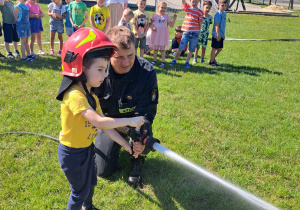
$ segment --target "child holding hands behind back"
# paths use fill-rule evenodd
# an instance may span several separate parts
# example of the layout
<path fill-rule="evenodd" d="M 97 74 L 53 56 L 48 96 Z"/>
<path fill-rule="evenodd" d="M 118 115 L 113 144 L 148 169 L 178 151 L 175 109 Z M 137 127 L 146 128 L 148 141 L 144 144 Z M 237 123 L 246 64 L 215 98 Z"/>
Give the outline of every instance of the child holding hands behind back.
<path fill-rule="evenodd" d="M 173 21 L 171 21 L 171 19 L 168 14 L 166 14 L 167 7 L 167 3 L 164 1 L 162 1 L 158 3 L 158 4 L 156 13 L 154 13 L 151 19 L 152 31 L 150 39 L 150 48 L 154 49 L 153 54 L 153 60 L 152 65 L 156 64 L 156 63 L 158 51 L 159 49 L 161 53 L 161 62 L 160 67 L 164 67 L 165 57 L 165 50 L 170 48 L 169 47 L 169 31 L 168 26 L 173 27 L 175 23 L 177 16 L 176 12 L 175 14 L 174 12 Z"/>
<path fill-rule="evenodd" d="M 117 143 L 124 147 L 127 152 L 132 153 L 131 146 L 114 128 L 126 126 L 139 127 L 143 125 L 145 121 L 143 117 L 123 118 L 114 118 L 104 117 L 101 110 L 99 100 L 95 94 L 91 91 L 91 88 L 100 86 L 107 75 L 107 67 L 109 59 L 114 53 L 117 48 L 110 41 L 104 33 L 94 28 L 82 28 L 75 32 L 64 44 L 61 57 L 63 70 L 61 73 L 64 76 L 56 99 L 62 101 L 61 108 L 61 121 L 62 129 L 59 136 L 58 157 L 60 165 L 68 180 L 71 188 L 71 192 L 68 203 L 67 210 L 74 209 L 81 209 L 86 210 L 97 209 L 92 204 L 92 199 L 97 180 L 94 157 L 94 146 L 93 141 L 97 133 L 97 128 L 102 130 L 107 135 Z"/>

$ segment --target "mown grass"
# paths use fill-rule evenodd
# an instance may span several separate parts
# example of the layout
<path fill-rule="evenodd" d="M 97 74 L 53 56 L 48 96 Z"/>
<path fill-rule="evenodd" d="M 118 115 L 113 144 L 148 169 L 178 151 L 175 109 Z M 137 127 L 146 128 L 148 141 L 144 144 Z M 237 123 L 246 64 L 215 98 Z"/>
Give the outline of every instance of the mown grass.
<path fill-rule="evenodd" d="M 157 116 L 154 123 L 154 136 L 160 139 L 163 145 L 188 159 L 280 208 L 287 209 L 299 209 L 300 204 L 299 187 L 299 140 L 300 109 L 299 104 L 300 54 L 300 42 L 250 42 L 225 41 L 225 46 L 217 60 L 223 65 L 219 68 L 212 68 L 206 65 L 197 65 L 188 70 L 184 69 L 183 64 L 186 58 L 180 58 L 179 63 L 173 67 L 157 68 L 160 96 Z M 108 179 L 98 179 L 98 184 L 95 190 L 94 203 L 103 209 L 254 209 L 258 208 L 221 186 L 191 171 L 157 152 L 148 155 L 144 171 L 144 189 L 133 189 L 125 183 L 130 169 L 130 164 L 126 153 L 122 151 L 120 161 L 121 169 Z M 69 194 L 68 182 L 60 169 L 57 158 L 57 142 L 37 136 L 23 135 L 0 135 L 0 209 L 65 209 Z M 60 103 L 54 99 L 61 80 L 60 57 L 46 55 L 32 63 L 24 63 L 19 60 L 0 60 L 0 67 L 0 101 L 1 133 L 9 131 L 27 131 L 46 134 L 57 138 L 60 130 Z M 228 15 L 226 36 L 232 38 L 299 38 L 300 27 L 299 18 L 270 17 L 243 15 Z M 43 41 L 49 41 L 49 33 L 48 16 L 43 19 L 44 31 Z M 50 46 L 44 45 L 45 52 L 50 52 Z M 210 49 L 208 45 L 206 61 L 209 57 Z M 43 10 L 46 11 L 46 4 L 41 4 Z M 170 62 L 172 57 L 168 56 L 166 61 Z M 0 51 L 4 53 L 4 46 Z"/>

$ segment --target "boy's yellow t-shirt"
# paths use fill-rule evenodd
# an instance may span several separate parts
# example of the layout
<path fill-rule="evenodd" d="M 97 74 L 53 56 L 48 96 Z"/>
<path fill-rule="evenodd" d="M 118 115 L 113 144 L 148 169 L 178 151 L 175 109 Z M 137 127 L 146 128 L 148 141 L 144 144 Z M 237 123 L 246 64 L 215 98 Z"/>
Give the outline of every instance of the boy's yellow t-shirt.
<path fill-rule="evenodd" d="M 90 13 L 90 15 L 94 17 L 93 19 L 94 23 L 97 28 L 98 29 L 102 31 L 104 30 L 107 21 L 107 17 L 110 17 L 111 15 L 109 10 L 108 7 L 104 6 L 101 8 L 100 8 L 96 5 L 95 5 L 91 8 Z"/>
<path fill-rule="evenodd" d="M 97 134 L 97 130 L 95 126 L 94 126 L 85 118 L 82 116 L 81 112 L 87 109 L 91 108 L 86 97 L 85 91 L 78 86 L 77 85 L 73 85 L 65 92 L 61 106 L 61 123 L 62 129 L 59 137 L 60 143 L 66 146 L 74 148 L 84 148 L 90 146 Z M 102 112 L 100 106 L 99 100 L 96 95 L 92 93 L 92 94 L 96 101 L 96 112 L 101 115 Z"/>

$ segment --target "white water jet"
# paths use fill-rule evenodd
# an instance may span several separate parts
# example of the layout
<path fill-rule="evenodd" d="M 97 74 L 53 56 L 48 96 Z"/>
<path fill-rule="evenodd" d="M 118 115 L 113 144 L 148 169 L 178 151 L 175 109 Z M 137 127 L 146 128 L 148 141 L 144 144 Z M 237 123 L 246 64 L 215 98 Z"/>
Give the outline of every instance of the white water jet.
<path fill-rule="evenodd" d="M 160 144 L 158 143 L 154 143 L 153 148 L 154 149 L 182 164 L 208 178 L 209 179 L 214 181 L 231 190 L 237 194 L 250 202 L 255 205 L 263 209 L 270 210 L 277 210 L 279 209 L 275 207 L 270 204 L 251 194 L 226 181 L 225 181 L 208 171 L 187 160 L 174 152 L 166 148 Z"/>

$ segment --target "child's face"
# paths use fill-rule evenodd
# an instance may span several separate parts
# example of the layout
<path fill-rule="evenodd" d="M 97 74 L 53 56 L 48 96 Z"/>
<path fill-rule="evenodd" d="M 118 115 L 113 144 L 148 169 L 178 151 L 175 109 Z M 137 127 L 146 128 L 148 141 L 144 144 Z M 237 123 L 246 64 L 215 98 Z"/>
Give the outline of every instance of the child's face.
<path fill-rule="evenodd" d="M 105 0 L 97 0 L 97 4 L 99 7 L 103 7 L 105 3 Z"/>
<path fill-rule="evenodd" d="M 126 14 L 124 18 L 125 19 L 125 23 L 129 23 L 130 21 L 133 17 L 133 15 Z"/>
<path fill-rule="evenodd" d="M 28 0 L 28 2 L 30 2 L 32 4 L 36 3 L 36 0 Z"/>
<path fill-rule="evenodd" d="M 204 5 L 203 8 L 204 13 L 207 14 L 210 12 L 211 8 L 211 6 L 209 5 Z"/>
<path fill-rule="evenodd" d="M 144 10 L 146 6 L 146 1 L 140 0 L 138 0 L 137 3 L 138 8 L 140 11 L 144 11 Z"/>
<path fill-rule="evenodd" d="M 96 58 L 92 60 L 92 63 L 88 69 L 84 69 L 87 79 L 87 85 L 91 87 L 99 87 L 103 82 L 107 75 L 107 72 L 108 60 L 104 58 Z"/>
<path fill-rule="evenodd" d="M 18 0 L 21 4 L 25 4 L 26 0 Z"/>
<path fill-rule="evenodd" d="M 167 5 L 165 4 L 161 4 L 158 10 L 159 14 L 161 15 L 165 14 L 167 9 Z"/>
<path fill-rule="evenodd" d="M 182 36 L 182 32 L 178 31 L 175 31 L 175 36 L 179 38 L 183 37 Z"/>
<path fill-rule="evenodd" d="M 226 4 L 222 3 L 220 4 L 218 4 L 219 9 L 222 13 L 223 12 L 226 10 Z"/>
<path fill-rule="evenodd" d="M 74 0 L 65 0 L 67 4 L 71 4 L 69 3 L 73 1 Z"/>
<path fill-rule="evenodd" d="M 190 0 L 191 4 L 193 8 L 198 8 L 198 4 L 200 3 L 200 0 Z"/>

